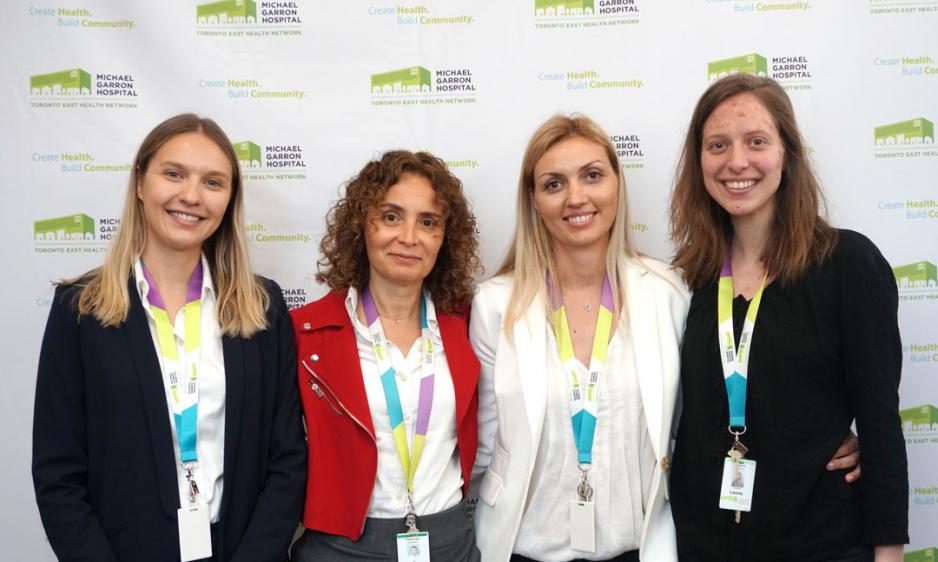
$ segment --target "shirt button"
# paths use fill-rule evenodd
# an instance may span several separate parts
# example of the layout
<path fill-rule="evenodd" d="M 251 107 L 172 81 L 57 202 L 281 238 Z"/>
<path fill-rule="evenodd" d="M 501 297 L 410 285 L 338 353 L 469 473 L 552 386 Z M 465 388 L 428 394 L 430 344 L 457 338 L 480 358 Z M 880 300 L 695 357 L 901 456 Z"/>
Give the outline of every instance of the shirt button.
<path fill-rule="evenodd" d="M 312 354 L 310 358 L 312 362 L 317 362 L 319 361 L 319 357 L 318 354 L 314 354 L 316 353 Z"/>
<path fill-rule="evenodd" d="M 397 379 L 402 383 L 407 381 L 407 375 L 403 373 L 397 373 Z"/>
<path fill-rule="evenodd" d="M 307 322 L 303 324 L 303 329 L 307 330 L 311 329 L 311 323 Z"/>

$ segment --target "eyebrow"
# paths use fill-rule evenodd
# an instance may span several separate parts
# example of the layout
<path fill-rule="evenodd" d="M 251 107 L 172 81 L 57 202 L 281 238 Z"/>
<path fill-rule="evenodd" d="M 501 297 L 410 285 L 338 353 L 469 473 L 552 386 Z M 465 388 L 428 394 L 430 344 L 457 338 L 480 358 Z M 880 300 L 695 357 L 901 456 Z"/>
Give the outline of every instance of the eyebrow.
<path fill-rule="evenodd" d="M 181 163 L 174 161 L 163 161 L 156 164 L 162 166 L 167 166 L 180 168 L 188 170 L 189 167 Z M 210 170 L 206 172 L 205 171 L 205 175 L 216 176 L 220 176 L 225 178 L 229 178 L 230 174 L 222 171 L 214 170 Z"/>
<path fill-rule="evenodd" d="M 578 172 L 597 164 L 604 165 L 609 165 L 601 159 L 593 159 L 595 160 L 586 163 L 579 167 Z M 559 172 L 549 171 L 548 172 L 544 172 L 537 176 L 538 178 L 547 177 L 553 177 L 562 176 L 563 174 Z"/>
<path fill-rule="evenodd" d="M 763 135 L 768 136 L 774 133 L 767 129 L 754 129 L 743 133 L 743 136 L 758 135 Z M 725 133 L 719 132 L 717 133 L 712 133 L 708 135 L 703 135 L 704 139 L 715 137 L 722 137 L 729 136 Z M 779 135 L 779 132 L 774 134 Z"/>
<path fill-rule="evenodd" d="M 403 214 L 406 213 L 404 208 L 396 204 L 389 202 L 380 203 L 377 208 L 380 210 L 392 210 Z M 430 211 L 423 211 L 418 213 L 418 217 L 442 218 L 442 214 L 437 213 Z"/>

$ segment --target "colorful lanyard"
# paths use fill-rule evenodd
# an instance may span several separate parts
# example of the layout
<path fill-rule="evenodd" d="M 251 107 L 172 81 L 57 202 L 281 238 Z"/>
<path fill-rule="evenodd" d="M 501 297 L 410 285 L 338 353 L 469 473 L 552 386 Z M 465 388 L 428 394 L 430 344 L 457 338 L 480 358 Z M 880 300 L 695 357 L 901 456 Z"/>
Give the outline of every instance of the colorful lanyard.
<path fill-rule="evenodd" d="M 589 367 L 589 379 L 584 387 L 583 380 L 578 375 L 578 363 L 575 357 L 572 340 L 561 291 L 555 289 L 548 273 L 547 278 L 547 288 L 553 312 L 552 319 L 562 367 L 567 374 L 570 388 L 570 404 L 574 439 L 578 454 L 578 464 L 591 465 L 591 454 L 598 412 L 598 401 L 597 388 L 600 377 L 604 371 L 609 339 L 613 323 L 614 307 L 610 279 L 606 276 L 602 289 Z"/>
<path fill-rule="evenodd" d="M 718 333 L 725 384 L 729 407 L 729 425 L 731 433 L 740 434 L 746 430 L 745 415 L 749 356 L 752 340 L 752 335 L 766 280 L 764 275 L 759 289 L 753 297 L 749 305 L 743 326 L 738 348 L 735 343 L 732 314 L 734 293 L 731 257 L 728 247 L 721 271 L 718 288 Z M 733 431 L 734 427 L 742 431 Z"/>
<path fill-rule="evenodd" d="M 422 352 L 420 385 L 416 423 L 412 454 L 409 452 L 400 397 L 384 331 L 370 289 L 366 286 L 362 292 L 362 302 L 366 320 L 371 336 L 372 344 L 377 361 L 381 381 L 385 396 L 389 419 L 396 447 L 407 482 L 409 509 L 413 515 L 412 495 L 414 488 L 414 478 L 424 447 L 433 400 L 435 375 L 433 371 L 433 345 L 428 328 L 426 296 L 421 295 L 420 310 L 421 341 L 420 348 Z"/>
<path fill-rule="evenodd" d="M 141 260 L 141 268 L 149 287 L 147 298 L 150 310 L 155 320 L 159 350 L 163 367 L 164 383 L 167 388 L 179 445 L 181 463 L 187 470 L 187 475 L 190 485 L 190 500 L 198 494 L 198 489 L 191 477 L 191 472 L 198 460 L 196 447 L 199 388 L 198 368 L 200 359 L 201 317 L 201 298 L 203 278 L 203 267 L 200 260 L 190 279 L 184 311 L 184 352 L 180 358 L 173 331 L 173 325 L 154 279 Z"/>

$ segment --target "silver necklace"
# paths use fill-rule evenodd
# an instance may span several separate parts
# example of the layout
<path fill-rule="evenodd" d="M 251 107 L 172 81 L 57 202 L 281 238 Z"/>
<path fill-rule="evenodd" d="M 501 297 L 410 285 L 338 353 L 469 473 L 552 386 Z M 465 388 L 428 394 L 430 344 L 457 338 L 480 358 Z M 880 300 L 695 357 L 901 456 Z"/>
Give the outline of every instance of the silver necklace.
<path fill-rule="evenodd" d="M 574 303 L 578 305 L 586 311 L 591 312 L 594 308 L 591 303 L 583 303 L 571 295 L 564 295 L 565 300 L 568 297 L 574 301 Z"/>

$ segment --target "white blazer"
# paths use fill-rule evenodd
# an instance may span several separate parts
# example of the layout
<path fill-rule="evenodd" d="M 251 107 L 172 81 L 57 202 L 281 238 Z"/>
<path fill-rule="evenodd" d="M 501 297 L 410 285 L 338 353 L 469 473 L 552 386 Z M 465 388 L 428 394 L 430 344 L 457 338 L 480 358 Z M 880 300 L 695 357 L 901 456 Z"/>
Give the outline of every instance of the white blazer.
<path fill-rule="evenodd" d="M 546 413 L 548 388 L 544 378 L 547 371 L 547 339 L 552 336 L 541 297 L 535 298 L 525 315 L 513 328 L 513 341 L 509 342 L 503 330 L 503 318 L 512 288 L 512 278 L 504 276 L 488 280 L 481 285 L 472 303 L 470 340 L 482 366 L 479 382 L 479 444 L 474 475 L 483 473 L 475 515 L 477 543 L 485 562 L 507 561 L 512 553 L 523 514 Z M 640 558 L 656 562 L 677 561 L 675 534 L 668 497 L 666 474 L 669 464 L 671 433 L 679 387 L 679 348 L 689 304 L 689 295 L 678 274 L 663 262 L 643 257 L 628 259 L 625 297 L 643 408 L 659 468 L 654 474 L 642 529 Z"/>

